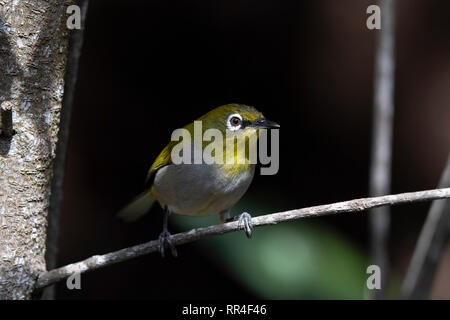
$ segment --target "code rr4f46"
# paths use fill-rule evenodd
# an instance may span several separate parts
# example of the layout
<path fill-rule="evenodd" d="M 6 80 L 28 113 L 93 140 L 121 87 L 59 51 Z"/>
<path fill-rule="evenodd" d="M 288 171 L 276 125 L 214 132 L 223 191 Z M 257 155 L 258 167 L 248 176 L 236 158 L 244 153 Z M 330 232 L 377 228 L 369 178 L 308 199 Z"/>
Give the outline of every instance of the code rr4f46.
<path fill-rule="evenodd" d="M 265 315 L 267 311 L 266 306 L 267 305 L 239 305 L 236 304 L 232 305 L 227 305 L 226 312 L 227 315 L 233 315 L 246 314 L 244 315 L 253 314 L 258 314 Z"/>

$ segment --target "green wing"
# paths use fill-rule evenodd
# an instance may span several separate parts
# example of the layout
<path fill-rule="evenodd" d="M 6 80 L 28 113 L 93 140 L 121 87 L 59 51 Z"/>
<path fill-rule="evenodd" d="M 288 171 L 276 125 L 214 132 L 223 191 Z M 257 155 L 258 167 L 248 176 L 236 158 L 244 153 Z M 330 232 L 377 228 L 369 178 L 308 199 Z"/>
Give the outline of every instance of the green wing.
<path fill-rule="evenodd" d="M 155 160 L 148 172 L 147 177 L 145 183 L 145 188 L 151 188 L 153 184 L 156 172 L 161 168 L 172 163 L 171 158 L 171 151 L 175 143 L 175 142 L 171 141 L 161 152 Z"/>

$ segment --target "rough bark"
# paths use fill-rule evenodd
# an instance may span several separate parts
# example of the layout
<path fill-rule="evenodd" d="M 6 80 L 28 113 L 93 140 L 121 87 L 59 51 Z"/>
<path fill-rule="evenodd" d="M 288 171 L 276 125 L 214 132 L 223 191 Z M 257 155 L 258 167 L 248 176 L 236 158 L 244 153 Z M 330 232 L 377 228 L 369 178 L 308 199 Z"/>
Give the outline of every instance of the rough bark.
<path fill-rule="evenodd" d="M 15 134 L 11 136 L 3 135 L 0 139 L 0 299 L 30 299 L 38 274 L 46 270 L 45 260 L 47 221 L 53 162 L 59 126 L 64 84 L 64 73 L 67 55 L 68 31 L 66 27 L 66 8 L 73 2 L 68 0 L 0 0 L 0 68 L 2 75 L 0 79 L 0 104 L 9 106 L 12 111 L 12 129 Z"/>
<path fill-rule="evenodd" d="M 66 66 L 64 90 L 64 96 L 62 106 L 56 153 L 53 169 L 53 174 L 48 221 L 46 260 L 47 269 L 50 270 L 56 268 L 57 262 L 59 231 L 61 205 L 63 200 L 63 187 L 70 128 L 70 124 L 77 79 L 79 61 L 83 43 L 83 33 L 89 0 L 76 0 L 75 3 L 81 8 L 81 30 L 74 29 L 70 32 L 68 56 Z M 47 300 L 51 300 L 55 298 L 55 286 L 46 288 L 43 293 L 41 299 Z"/>

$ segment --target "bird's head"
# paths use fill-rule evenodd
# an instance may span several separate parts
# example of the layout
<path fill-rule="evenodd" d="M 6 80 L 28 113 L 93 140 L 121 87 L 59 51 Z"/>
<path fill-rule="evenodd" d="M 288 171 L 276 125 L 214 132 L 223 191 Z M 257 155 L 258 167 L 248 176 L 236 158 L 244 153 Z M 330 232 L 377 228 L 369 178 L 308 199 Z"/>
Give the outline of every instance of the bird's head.
<path fill-rule="evenodd" d="M 254 107 L 241 104 L 228 104 L 216 108 L 202 116 L 199 120 L 203 121 L 203 128 L 206 129 L 214 128 L 220 130 L 224 135 L 228 132 L 232 132 L 238 135 L 244 133 L 248 135 L 253 134 L 257 134 L 259 129 L 279 128 L 278 124 L 265 118 L 262 113 L 255 109 Z"/>

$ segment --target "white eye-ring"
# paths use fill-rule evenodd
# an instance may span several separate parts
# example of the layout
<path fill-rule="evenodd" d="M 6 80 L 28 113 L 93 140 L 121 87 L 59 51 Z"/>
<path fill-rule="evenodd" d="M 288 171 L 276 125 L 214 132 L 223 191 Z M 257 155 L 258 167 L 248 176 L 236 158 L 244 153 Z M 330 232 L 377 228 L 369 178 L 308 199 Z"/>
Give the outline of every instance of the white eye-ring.
<path fill-rule="evenodd" d="M 243 117 L 239 114 L 230 114 L 228 118 L 226 124 L 228 129 L 232 131 L 233 131 L 237 130 L 241 128 L 242 118 Z"/>

